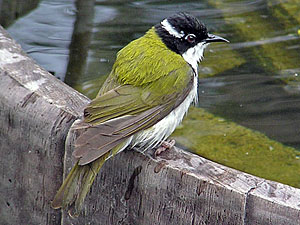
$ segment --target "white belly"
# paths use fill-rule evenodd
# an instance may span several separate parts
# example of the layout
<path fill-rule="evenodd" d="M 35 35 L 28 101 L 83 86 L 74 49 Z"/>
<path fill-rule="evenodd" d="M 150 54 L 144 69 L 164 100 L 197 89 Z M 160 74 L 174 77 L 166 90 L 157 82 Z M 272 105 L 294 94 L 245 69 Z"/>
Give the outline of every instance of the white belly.
<path fill-rule="evenodd" d="M 194 76 L 193 87 L 192 89 L 184 101 L 168 115 L 152 127 L 144 131 L 138 132 L 140 133 L 135 134 L 132 140 L 131 145 L 132 146 L 138 145 L 145 150 L 152 148 L 159 144 L 170 136 L 178 125 L 180 124 L 185 114 L 186 114 L 191 103 L 197 101 L 197 76 Z"/>

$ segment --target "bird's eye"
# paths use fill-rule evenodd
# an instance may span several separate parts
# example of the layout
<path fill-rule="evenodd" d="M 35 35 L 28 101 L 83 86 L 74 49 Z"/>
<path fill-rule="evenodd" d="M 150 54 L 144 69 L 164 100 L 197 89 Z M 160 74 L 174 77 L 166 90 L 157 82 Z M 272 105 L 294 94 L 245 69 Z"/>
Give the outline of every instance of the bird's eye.
<path fill-rule="evenodd" d="M 196 36 L 193 34 L 189 34 L 184 38 L 190 43 L 194 43 L 196 40 Z"/>

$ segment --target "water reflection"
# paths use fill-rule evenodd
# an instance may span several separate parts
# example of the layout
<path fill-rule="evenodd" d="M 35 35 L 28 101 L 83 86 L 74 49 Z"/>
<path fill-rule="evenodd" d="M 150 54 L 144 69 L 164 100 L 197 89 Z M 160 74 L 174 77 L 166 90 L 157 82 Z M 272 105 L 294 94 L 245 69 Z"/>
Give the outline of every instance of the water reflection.
<path fill-rule="evenodd" d="M 38 8 L 22 18 L 16 21 L 12 26 L 8 27 L 9 32 L 22 46 L 25 51 L 42 66 L 53 73 L 60 79 L 64 80 L 69 54 L 69 46 L 73 30 L 73 26 L 76 14 L 76 10 L 73 1 L 57 1 L 45 0 L 40 2 Z"/>
<path fill-rule="evenodd" d="M 293 40 L 297 40 L 300 38 L 296 36 L 288 34 L 289 35 L 278 36 L 270 38 L 262 39 L 264 40 L 251 41 L 239 43 L 235 43 L 231 45 L 231 48 L 235 50 L 241 49 L 244 48 L 257 46 L 274 43 L 283 42 Z M 295 46 L 295 48 L 299 48 L 299 44 L 298 46 Z"/>
<path fill-rule="evenodd" d="M 242 125 L 265 133 L 272 138 L 291 145 L 299 146 L 298 129 L 300 122 L 300 101 L 299 94 L 295 95 L 285 91 L 282 87 L 284 84 L 279 78 L 261 74 L 242 74 L 240 75 L 228 75 L 224 77 L 220 77 L 211 79 L 203 79 L 200 84 L 200 90 L 205 91 L 200 93 L 199 103 L 201 107 L 208 108 L 213 112 L 226 118 L 230 118 Z"/>
<path fill-rule="evenodd" d="M 67 1 L 59 0 L 53 1 L 43 0 L 38 8 L 9 27 L 10 32 L 30 55 L 48 70 L 53 71 L 55 75 L 91 98 L 95 96 L 106 76 L 110 71 L 118 50 L 131 41 L 143 35 L 145 31 L 162 19 L 178 11 L 188 11 L 203 20 L 211 32 L 218 34 L 230 40 L 230 45 L 221 44 L 210 46 L 200 67 L 199 106 L 215 114 L 266 134 L 270 137 L 283 143 L 300 148 L 299 132 L 300 122 L 300 88 L 299 84 L 300 66 L 300 47 L 299 43 L 300 5 L 292 0 L 283 2 L 262 0 L 252 1 L 223 1 L 219 0 L 193 1 L 156 1 L 152 0 L 136 1 L 105 1 L 87 0 Z M 190 135 L 190 131 L 186 131 L 181 134 L 183 138 Z M 201 118 L 197 118 L 196 123 L 201 123 Z"/>
<path fill-rule="evenodd" d="M 30 0 L 30 2 L 26 1 L 10 0 L 6 0 L 2 1 L 2 0 L 0 2 L 0 24 L 5 27 L 10 25 L 11 24 L 17 19 L 22 16 L 34 9 L 38 6 L 40 0 Z"/>
<path fill-rule="evenodd" d="M 88 53 L 91 40 L 93 24 L 94 12 L 94 8 L 95 0 L 79 0 L 75 2 L 77 14 L 76 19 L 74 26 L 71 42 L 69 48 L 70 52 L 69 53 L 69 59 L 65 79 L 65 83 L 71 86 L 75 86 L 76 84 L 80 82 L 80 78 L 83 77 L 86 69 L 88 57 Z"/>

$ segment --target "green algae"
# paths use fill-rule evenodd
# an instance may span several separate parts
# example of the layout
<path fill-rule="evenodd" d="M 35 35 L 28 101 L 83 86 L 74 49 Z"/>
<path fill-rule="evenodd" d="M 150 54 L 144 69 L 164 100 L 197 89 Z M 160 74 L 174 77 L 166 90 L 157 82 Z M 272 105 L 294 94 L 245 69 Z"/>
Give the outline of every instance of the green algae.
<path fill-rule="evenodd" d="M 205 53 L 205 58 L 201 63 L 199 66 L 199 76 L 200 80 L 202 78 L 211 77 L 221 73 L 225 71 L 233 69 L 238 67 L 246 62 L 246 60 L 242 57 L 235 51 L 234 51 L 230 48 L 230 44 L 214 44 L 210 46 L 209 46 L 206 52 Z M 226 48 L 222 50 L 222 52 L 218 51 L 220 46 L 226 46 Z"/>
<path fill-rule="evenodd" d="M 214 1 L 208 0 L 209 4 L 213 7 L 222 11 L 223 11 L 223 18 L 228 27 L 233 32 L 233 36 L 236 40 L 253 42 L 255 46 L 249 49 L 248 54 L 251 54 L 256 63 L 263 69 L 266 71 L 273 72 L 297 67 L 300 60 L 300 56 L 297 49 L 288 49 L 283 41 L 279 40 L 271 40 L 274 33 L 274 31 L 289 30 L 292 26 L 295 30 L 294 35 L 296 35 L 298 23 L 296 20 L 291 20 L 290 17 L 280 17 L 276 18 L 277 14 L 272 14 L 272 9 L 280 6 L 274 5 L 270 5 L 269 10 L 259 10 L 250 11 L 242 18 L 238 15 L 234 15 L 226 10 L 226 3 L 220 0 Z M 286 12 L 291 15 L 296 9 L 292 7 L 293 11 L 290 13 L 286 8 Z M 283 9 L 285 6 L 285 2 L 280 5 Z M 288 27 L 285 25 L 288 24 Z"/>
<path fill-rule="evenodd" d="M 295 23 L 300 23 L 300 8 L 299 1 L 297 0 L 291 0 L 285 1 L 281 0 L 279 4 L 274 5 L 274 1 L 270 0 L 268 0 L 268 6 L 272 9 L 272 13 L 275 15 L 273 16 L 279 19 L 277 20 L 282 22 L 286 28 L 294 28 Z"/>
<path fill-rule="evenodd" d="M 241 126 L 233 122 L 228 121 L 220 117 L 215 116 L 200 108 L 192 107 L 181 126 L 176 129 L 172 136 L 178 143 L 186 147 L 193 152 L 206 158 L 221 164 L 267 179 L 276 181 L 296 187 L 300 187 L 300 153 L 293 148 L 285 146 L 280 143 L 270 139 L 263 134 Z"/>
<path fill-rule="evenodd" d="M 280 4 L 274 4 L 274 1 L 267 1 L 269 11 L 273 18 L 276 18 L 277 22 L 285 31 L 289 32 L 291 37 L 295 37 L 299 36 L 300 18 L 300 6 L 299 2 L 294 0 L 284 1 L 280 1 Z M 281 80 L 287 84 L 285 88 L 288 91 L 299 92 L 298 88 L 300 80 L 299 69 L 287 69 L 280 71 Z M 292 53 L 284 57 L 289 60 L 294 56 L 294 52 L 289 49 L 286 50 Z M 297 60 L 292 68 L 299 68 L 299 53 L 295 60 Z M 298 42 L 300 40 L 295 40 Z"/>

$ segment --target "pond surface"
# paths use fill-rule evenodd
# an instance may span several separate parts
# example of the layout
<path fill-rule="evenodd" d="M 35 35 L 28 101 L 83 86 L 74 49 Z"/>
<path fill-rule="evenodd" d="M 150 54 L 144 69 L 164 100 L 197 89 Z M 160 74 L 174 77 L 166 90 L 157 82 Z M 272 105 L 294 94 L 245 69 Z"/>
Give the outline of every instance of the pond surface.
<path fill-rule="evenodd" d="M 200 81 L 199 86 L 199 102 L 197 107 L 225 119 L 260 132 L 275 140 L 300 150 L 300 88 L 299 84 L 300 70 L 300 5 L 296 0 L 284 1 L 246 1 L 223 1 L 219 0 L 193 1 L 134 1 L 48 0 L 42 0 L 38 7 L 7 28 L 11 35 L 20 43 L 27 53 L 41 65 L 60 79 L 92 99 L 110 71 L 117 52 L 129 42 L 143 35 L 149 28 L 157 23 L 162 19 L 179 11 L 188 12 L 196 16 L 206 24 L 209 31 L 230 40 L 231 44 L 216 44 L 209 46 L 199 70 Z M 191 138 L 191 130 L 182 128 L 174 135 L 178 137 L 178 144 L 187 149 L 197 152 L 200 144 L 191 145 L 191 141 L 185 142 L 180 140 Z M 294 173 L 298 173 L 300 166 L 299 157 L 293 153 L 293 161 L 285 164 L 292 164 Z M 300 187 L 300 181 L 291 181 L 292 185 Z M 201 114 L 193 123 L 202 123 Z M 222 160 L 212 159 L 224 163 Z M 183 126 L 188 126 L 186 121 Z"/>

